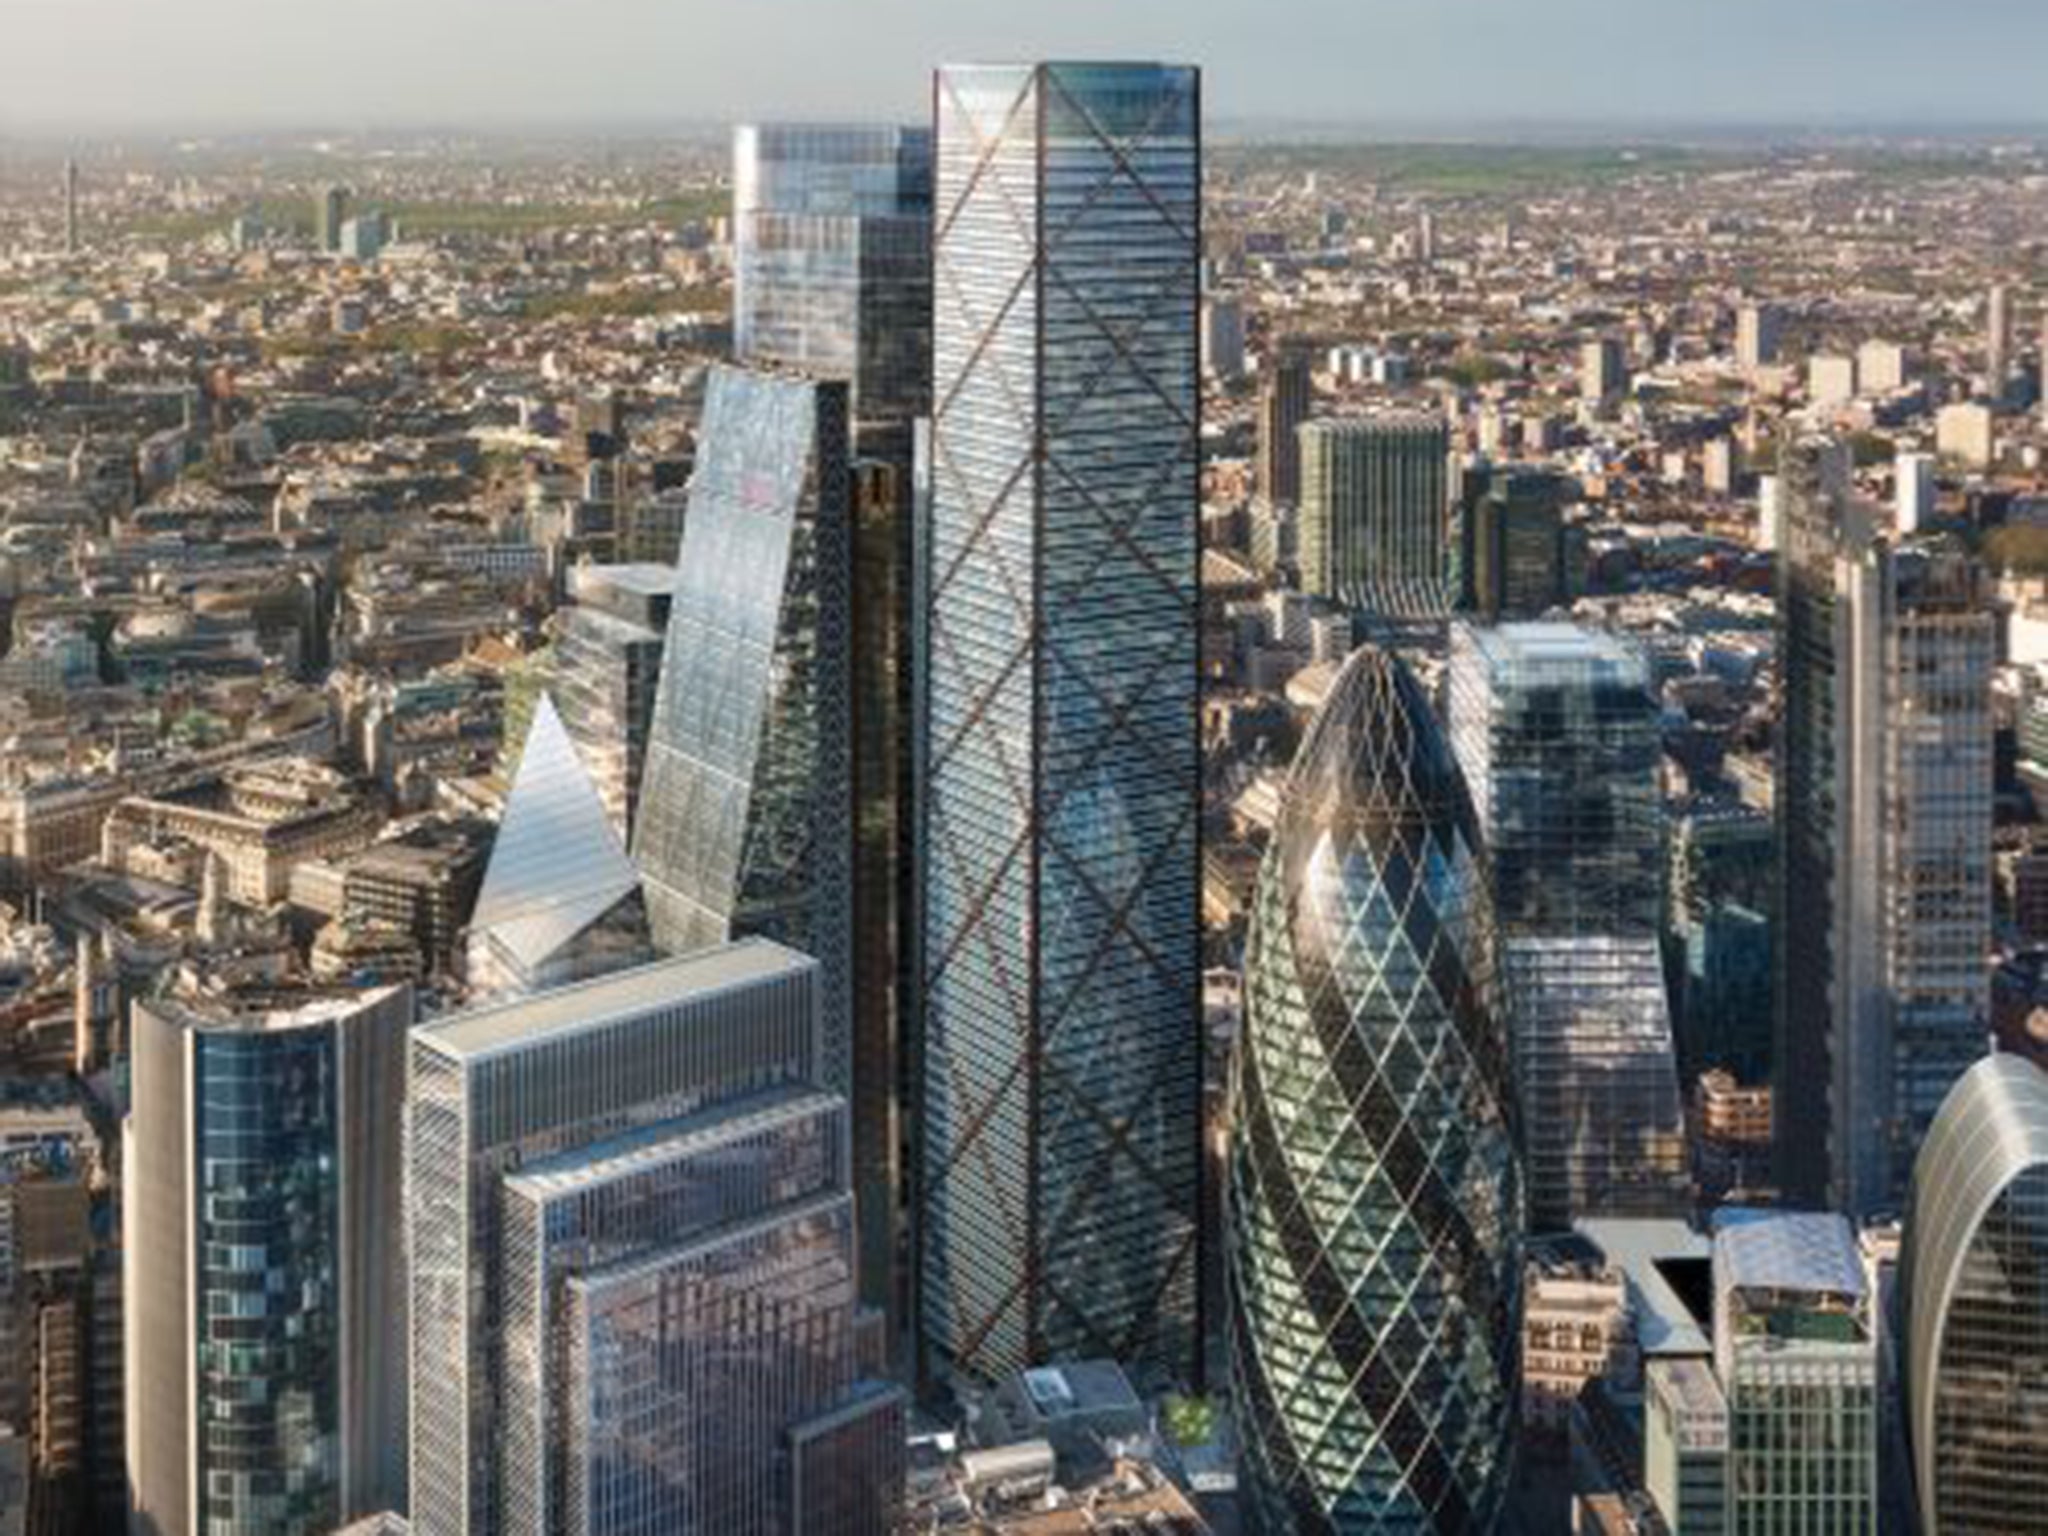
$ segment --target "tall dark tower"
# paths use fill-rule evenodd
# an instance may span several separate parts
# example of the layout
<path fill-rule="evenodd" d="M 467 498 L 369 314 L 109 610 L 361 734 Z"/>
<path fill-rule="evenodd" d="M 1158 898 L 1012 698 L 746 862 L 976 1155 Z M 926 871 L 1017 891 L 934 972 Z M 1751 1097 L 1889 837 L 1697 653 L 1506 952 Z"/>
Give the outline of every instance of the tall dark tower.
<path fill-rule="evenodd" d="M 79 202 L 79 170 L 76 160 L 67 159 L 64 170 L 65 226 L 65 247 L 67 254 L 77 254 L 80 249 Z"/>

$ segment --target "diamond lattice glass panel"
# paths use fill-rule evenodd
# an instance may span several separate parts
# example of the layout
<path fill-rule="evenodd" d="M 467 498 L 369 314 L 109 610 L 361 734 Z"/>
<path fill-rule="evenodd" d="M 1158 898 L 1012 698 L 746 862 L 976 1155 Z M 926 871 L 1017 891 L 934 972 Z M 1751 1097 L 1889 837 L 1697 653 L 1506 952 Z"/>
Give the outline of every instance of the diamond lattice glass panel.
<path fill-rule="evenodd" d="M 1244 1476 L 1261 1529 L 1270 1533 L 1490 1531 L 1507 1476 L 1519 1344 L 1521 1195 L 1504 1038 L 1494 1004 L 1492 921 L 1472 807 L 1422 691 L 1398 661 L 1370 647 L 1348 661 L 1300 751 L 1260 883 L 1248 952 L 1246 1033 L 1235 1073 L 1229 1247 L 1232 1378 L 1245 1438 Z"/>

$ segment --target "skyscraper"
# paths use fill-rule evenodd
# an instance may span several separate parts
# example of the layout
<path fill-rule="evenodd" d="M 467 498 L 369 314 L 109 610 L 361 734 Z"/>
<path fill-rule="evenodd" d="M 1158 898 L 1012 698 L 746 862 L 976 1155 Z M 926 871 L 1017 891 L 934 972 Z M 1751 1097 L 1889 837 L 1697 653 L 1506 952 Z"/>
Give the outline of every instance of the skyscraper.
<path fill-rule="evenodd" d="M 1988 392 L 1994 402 L 2002 398 L 2009 380 L 2011 360 L 2012 326 L 2011 292 L 2008 286 L 2002 282 L 1991 285 L 1986 298 L 1986 328 L 1985 351 Z"/>
<path fill-rule="evenodd" d="M 1517 1397 L 1521 1282 L 1521 1188 L 1503 1026 L 1495 1007 L 1492 921 L 1477 819 L 1423 690 L 1391 654 L 1365 646 L 1346 663 L 1300 749 L 1259 884 L 1247 958 L 1245 1030 L 1234 1083 L 1229 1259 L 1232 1379 L 1251 1509 L 1265 1534 L 1491 1531 L 1505 1490 Z"/>
<path fill-rule="evenodd" d="M 1449 432 L 1441 418 L 1408 415 L 1311 421 L 1301 428 L 1300 559 L 1303 591 L 1388 617 L 1427 617 L 1448 612 Z"/>
<path fill-rule="evenodd" d="M 1793 1198 L 1863 1215 L 1897 1208 L 1915 1151 L 1953 1082 L 1987 1046 L 1993 768 L 1989 689 L 1996 634 L 1980 571 L 1966 553 L 1942 540 L 1893 543 L 1875 534 L 1875 510 L 1850 496 L 1846 449 L 1825 438 L 1789 443 L 1780 475 L 1786 490 L 1786 549 L 1780 562 L 1779 622 L 1784 701 L 1777 764 L 1780 915 L 1776 991 L 1780 1182 Z"/>
<path fill-rule="evenodd" d="M 1448 715 L 1452 741 L 1477 811 L 1493 865 L 1495 912 L 1503 933 L 1656 935 L 1661 924 L 1663 825 L 1657 772 L 1661 749 L 1660 723 L 1646 656 L 1630 642 L 1567 623 L 1517 623 L 1488 628 L 1461 623 L 1452 629 Z"/>
<path fill-rule="evenodd" d="M 858 1480 L 878 1502 L 854 1530 L 886 1536 L 901 1478 L 901 1394 L 862 1385 L 873 1325 L 856 1308 L 845 1100 L 817 1085 L 821 1036 L 815 963 L 755 939 L 455 1017 L 415 1031 L 410 1048 L 407 1226 L 411 1259 L 412 1519 L 418 1535 L 713 1530 L 768 1536 L 809 1529 L 795 1504 L 806 1446 L 828 1456 L 855 1443 L 882 1460 Z M 846 1415 L 881 1417 L 884 1433 L 849 1437 Z"/>
<path fill-rule="evenodd" d="M 2048 1245 L 2048 1077 L 2023 1057 L 1997 1054 L 1978 1063 L 1960 1079 L 1936 1120 L 1916 1163 L 1902 1259 L 1904 1391 L 1914 1476 L 1924 1536 L 2040 1536 L 2048 1531 Z"/>
<path fill-rule="evenodd" d="M 1566 600 L 1564 508 L 1578 494 L 1574 481 L 1554 472 L 1508 465 L 1467 472 L 1461 497 L 1459 574 L 1461 605 L 1491 623 L 1506 618 L 1535 618 Z"/>
<path fill-rule="evenodd" d="M 753 933 L 772 937 L 813 954 L 820 962 L 827 1035 L 825 1082 L 842 1092 L 848 1083 L 851 838 L 849 679 L 850 494 L 847 386 L 719 367 L 709 381 L 633 841 L 656 945 L 675 955 Z"/>
<path fill-rule="evenodd" d="M 851 385 L 850 408 L 856 422 L 907 422 L 929 408 L 931 135 L 928 129 L 873 125 L 772 123 L 740 126 L 734 136 L 734 351 L 741 362 L 782 365 Z"/>
<path fill-rule="evenodd" d="M 938 73 L 935 390 L 921 711 L 924 1030 L 920 1284 L 927 1359 L 984 1378 L 1055 1355 L 1102 1355 L 1182 1373 L 1196 1365 L 1200 1169 L 1198 605 L 1200 107 L 1198 71 L 1160 64 L 949 66 Z"/>
<path fill-rule="evenodd" d="M 353 1518 L 404 1504 L 406 1398 L 401 1201 L 401 1125 L 405 1034 L 414 1014 L 408 988 L 339 994 L 290 1013 L 231 1013 L 154 1001 L 134 1007 L 131 1106 L 122 1134 L 130 1529 L 153 1536 L 198 1536 L 226 1530 L 318 1536 Z"/>
<path fill-rule="evenodd" d="M 1309 361 L 1303 350 L 1282 343 L 1261 384 L 1258 413 L 1256 488 L 1258 498 L 1269 506 L 1292 506 L 1299 500 L 1301 464 L 1298 430 L 1309 418 L 1312 407 L 1313 387 Z"/>
<path fill-rule="evenodd" d="M 318 190 L 315 211 L 316 247 L 323 252 L 336 253 L 340 251 L 342 228 L 348 218 L 351 196 L 349 189 L 343 186 L 330 184 L 322 187 Z"/>
<path fill-rule="evenodd" d="M 76 254 L 81 248 L 79 213 L 80 172 L 76 160 L 66 159 L 63 176 L 65 251 L 69 254 Z"/>
<path fill-rule="evenodd" d="M 572 603 L 559 610 L 545 677 L 621 843 L 629 841 L 639 804 L 674 575 L 672 565 L 578 565 L 567 574 Z"/>
<path fill-rule="evenodd" d="M 1751 371 L 1777 362 L 1782 326 L 1782 312 L 1775 306 L 1767 304 L 1750 304 L 1742 307 L 1738 313 L 1736 351 L 1738 365 Z"/>
<path fill-rule="evenodd" d="M 911 1045 L 910 919 L 915 850 L 910 809 L 914 420 L 930 415 L 932 138 L 931 128 L 773 125 L 741 128 L 735 136 L 737 353 L 742 361 L 787 365 L 848 384 L 855 463 L 852 517 L 851 647 L 853 843 L 851 1074 L 863 1296 L 901 1321 L 906 1275 L 898 1274 L 905 1204 L 902 1097 Z"/>
<path fill-rule="evenodd" d="M 1625 361 L 1621 342 L 1611 336 L 1586 341 L 1581 348 L 1580 377 L 1581 397 L 1589 403 L 1601 404 L 1609 401 L 1621 393 L 1626 383 Z"/>
<path fill-rule="evenodd" d="M 1528 1204 L 1533 1231 L 1561 1232 L 1582 1216 L 1682 1216 L 1690 1205 L 1674 1039 L 1661 962 L 1663 823 L 1657 772 L 1662 745 L 1645 655 L 1623 641 L 1565 624 L 1519 624 L 1483 629 L 1461 624 L 1452 629 L 1449 732 L 1484 838 L 1501 941 L 1504 993 L 1525 1142 Z"/>

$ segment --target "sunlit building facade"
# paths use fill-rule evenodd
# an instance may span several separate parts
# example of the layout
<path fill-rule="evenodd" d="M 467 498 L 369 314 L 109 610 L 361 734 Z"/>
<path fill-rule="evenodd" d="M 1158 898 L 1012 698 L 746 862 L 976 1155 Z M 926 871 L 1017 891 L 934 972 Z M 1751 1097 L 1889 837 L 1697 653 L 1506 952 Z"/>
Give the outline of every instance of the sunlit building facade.
<path fill-rule="evenodd" d="M 123 1244 L 130 1529 L 154 1536 L 318 1536 L 355 1517 L 404 1504 L 406 1404 L 400 1150 L 405 1036 L 414 1016 L 409 988 L 344 993 L 286 1013 L 234 1013 L 151 1000 L 134 1008 L 130 1113 L 124 1125 Z"/>
<path fill-rule="evenodd" d="M 1902 1262 L 1906 1412 L 1923 1536 L 2035 1536 L 2048 1531 L 2048 1075 L 2018 1055 L 1996 1055 L 1979 1062 L 1960 1079 L 1938 1116 L 1916 1163 Z"/>
<path fill-rule="evenodd" d="M 767 941 L 753 939 L 452 1018 L 420 1029 L 411 1040 L 407 1233 L 411 1252 L 412 1520 L 417 1533 L 650 1533 L 695 1530 L 794 1536 L 788 1437 L 821 1415 L 844 1412 L 855 1398 L 900 1421 L 901 1400 L 865 1389 L 871 1327 L 856 1306 L 846 1101 L 816 1083 L 822 1036 L 815 962 Z M 902 1437 L 876 1433 L 862 1442 L 897 1459 L 867 1474 L 877 1491 L 900 1484 Z"/>
<path fill-rule="evenodd" d="M 682 954 L 749 934 L 771 937 L 817 957 L 827 1031 L 825 1077 L 833 1087 L 844 1088 L 851 1068 L 848 1026 L 851 915 L 850 662 L 850 468 L 846 386 L 720 367 L 710 376 L 633 841 L 655 944 L 664 953 Z"/>
<path fill-rule="evenodd" d="M 923 1029 L 921 1307 L 928 1361 L 984 1379 L 1056 1355 L 1103 1356 L 1183 1374 L 1196 1364 L 1201 1120 L 1198 655 L 1200 108 L 1198 71 L 1153 63 L 945 67 L 936 78 L 935 388 L 920 707 Z"/>
<path fill-rule="evenodd" d="M 1347 662 L 1301 748 L 1260 882 L 1247 959 L 1245 1033 L 1235 1075 L 1228 1263 L 1231 1373 L 1251 1508 L 1262 1533 L 1478 1532 L 1493 1529 L 1507 1486 L 1518 1396 L 1522 1269 L 1522 1192 L 1503 1022 L 1495 1006 L 1492 921 L 1477 820 L 1424 692 L 1398 660 L 1370 646 Z"/>
<path fill-rule="evenodd" d="M 777 365 L 852 384 L 851 414 L 862 422 L 908 422 L 927 408 L 930 387 L 932 144 L 930 129 L 884 125 L 767 123 L 740 126 L 734 135 L 734 356 L 746 364 Z"/>
<path fill-rule="evenodd" d="M 1299 555 L 1302 591 L 1388 617 L 1438 617 L 1449 612 L 1449 428 L 1442 418 L 1405 414 L 1310 421 L 1300 428 Z"/>

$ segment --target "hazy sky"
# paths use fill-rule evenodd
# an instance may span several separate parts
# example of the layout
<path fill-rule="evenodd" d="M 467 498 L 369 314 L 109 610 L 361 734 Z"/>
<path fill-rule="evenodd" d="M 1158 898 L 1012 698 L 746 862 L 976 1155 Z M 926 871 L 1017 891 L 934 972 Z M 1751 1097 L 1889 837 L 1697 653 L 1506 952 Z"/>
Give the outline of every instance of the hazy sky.
<path fill-rule="evenodd" d="M 967 57 L 1162 56 L 1204 64 L 1212 119 L 1289 117 L 1398 126 L 1519 121 L 2007 124 L 2048 119 L 2048 0 L 0 0 L 0 132 L 98 124 L 182 128 L 706 121 L 765 114 L 923 114 L 931 63 Z"/>

